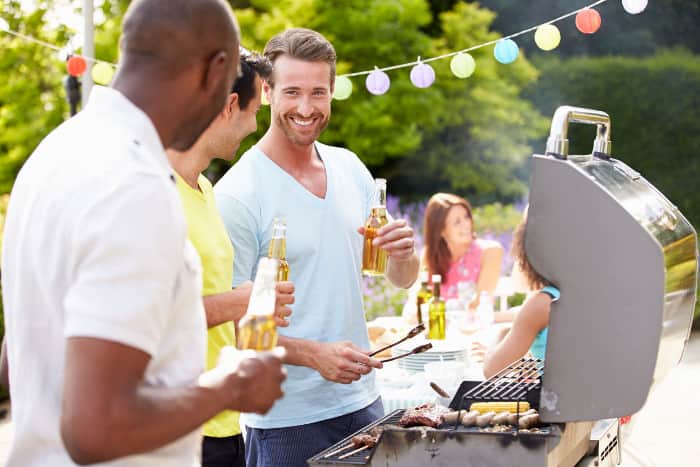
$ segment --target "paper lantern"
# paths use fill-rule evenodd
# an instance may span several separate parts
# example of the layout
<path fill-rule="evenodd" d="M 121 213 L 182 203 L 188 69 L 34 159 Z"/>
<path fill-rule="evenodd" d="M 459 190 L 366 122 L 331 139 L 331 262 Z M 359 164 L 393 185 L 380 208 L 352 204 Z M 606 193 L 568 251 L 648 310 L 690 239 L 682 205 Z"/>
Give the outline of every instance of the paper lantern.
<path fill-rule="evenodd" d="M 366 79 L 366 87 L 371 94 L 377 95 L 381 95 L 387 92 L 390 86 L 390 80 L 387 74 L 382 71 L 378 69 L 376 69 L 368 75 Z"/>
<path fill-rule="evenodd" d="M 452 72 L 456 77 L 464 79 L 469 77 L 474 73 L 476 64 L 474 58 L 469 54 L 460 52 L 452 58 L 450 64 L 450 68 Z"/>
<path fill-rule="evenodd" d="M 92 77 L 95 83 L 103 85 L 109 84 L 112 79 L 114 74 L 114 70 L 112 66 L 105 63 L 99 62 L 94 65 L 91 72 Z"/>
<path fill-rule="evenodd" d="M 79 77 L 85 72 L 87 68 L 87 64 L 84 58 L 80 56 L 71 56 L 67 62 L 67 70 L 70 75 L 75 77 Z"/>
<path fill-rule="evenodd" d="M 426 88 L 433 84 L 435 80 L 435 72 L 433 68 L 428 64 L 424 63 L 419 63 L 413 67 L 410 73 L 410 80 L 416 87 L 421 88 Z"/>
<path fill-rule="evenodd" d="M 351 81 L 348 77 L 340 76 L 341 77 L 336 77 L 335 81 L 333 98 L 337 100 L 344 100 L 348 98 L 352 93 L 353 86 Z"/>
<path fill-rule="evenodd" d="M 503 64 L 509 64 L 515 61 L 518 55 L 519 51 L 517 44 L 511 39 L 506 39 L 504 40 L 499 40 L 496 45 L 494 49 L 494 55 L 497 61 Z"/>
<path fill-rule="evenodd" d="M 600 27 L 602 22 L 600 15 L 595 9 L 590 8 L 586 8 L 578 12 L 575 19 L 576 28 L 580 31 L 585 34 L 592 34 L 596 32 Z"/>
<path fill-rule="evenodd" d="M 630 14 L 635 15 L 640 13 L 645 10 L 648 4 L 648 0 L 622 0 L 622 5 L 626 12 Z"/>
<path fill-rule="evenodd" d="M 534 39 L 537 46 L 544 51 L 549 51 L 555 49 L 559 44 L 561 39 L 560 30 L 554 25 L 550 24 L 546 24 L 538 27 L 535 33 Z"/>

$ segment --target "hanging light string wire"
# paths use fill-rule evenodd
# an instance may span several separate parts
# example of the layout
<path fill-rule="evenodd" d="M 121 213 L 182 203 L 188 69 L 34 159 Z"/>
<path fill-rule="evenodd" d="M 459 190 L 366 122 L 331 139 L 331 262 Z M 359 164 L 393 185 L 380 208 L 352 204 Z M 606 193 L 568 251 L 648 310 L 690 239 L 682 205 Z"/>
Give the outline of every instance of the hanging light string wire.
<path fill-rule="evenodd" d="M 4 32 L 27 41 L 35 43 L 46 47 L 56 51 L 61 52 L 65 50 L 65 47 L 60 47 L 45 41 L 24 34 L 7 28 L 0 27 L 0 32 Z M 90 61 L 96 63 L 101 63 L 112 66 L 112 67 L 116 67 L 116 64 L 84 55 L 80 54 L 75 54 L 78 55 L 87 61 Z"/>
<path fill-rule="evenodd" d="M 597 6 L 609 0 L 599 0 L 595 2 L 551 20 L 507 36 L 457 51 L 452 52 L 434 57 L 414 61 L 396 65 L 339 75 L 339 77 L 353 77 L 367 75 L 375 71 L 389 71 L 404 68 L 422 63 L 426 63 L 439 60 L 457 55 L 461 53 L 469 52 L 481 48 L 497 43 L 497 42 L 519 36 L 535 30 L 539 27 L 546 24 L 552 24 L 577 14 L 581 11 L 587 9 Z"/>
<path fill-rule="evenodd" d="M 465 53 L 494 44 L 500 41 L 517 37 L 535 30 L 539 27 L 546 24 L 552 24 L 577 14 L 581 11 L 587 9 L 592 8 L 609 0 L 599 0 L 590 4 L 546 22 L 537 25 L 501 38 L 496 39 L 460 50 L 429 58 L 385 67 L 338 75 L 340 77 L 353 77 L 367 75 L 375 71 L 389 71 L 404 68 L 422 63 L 426 63 L 439 60 L 457 55 L 461 53 Z M 9 34 L 25 40 L 39 44 L 59 52 L 65 49 L 36 38 L 14 31 L 8 28 L 0 27 L 0 30 Z M 116 64 L 80 54 L 83 59 L 96 63 L 103 63 L 111 66 L 116 67 Z"/>

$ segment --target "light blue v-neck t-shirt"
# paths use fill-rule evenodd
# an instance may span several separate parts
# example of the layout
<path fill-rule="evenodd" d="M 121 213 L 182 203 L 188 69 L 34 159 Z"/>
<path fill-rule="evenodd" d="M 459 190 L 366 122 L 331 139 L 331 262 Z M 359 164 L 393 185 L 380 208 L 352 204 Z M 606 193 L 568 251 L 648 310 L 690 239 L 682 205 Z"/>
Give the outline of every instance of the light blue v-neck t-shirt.
<path fill-rule="evenodd" d="M 356 155 L 348 150 L 316 143 L 317 150 L 324 164 L 327 178 L 326 198 L 320 198 L 310 192 L 256 147 L 249 149 L 215 186 L 217 204 L 236 252 L 233 286 L 254 278 L 259 258 L 267 255 L 274 217 L 283 217 L 287 224 L 287 258 L 290 268 L 290 279 L 295 285 L 295 296 L 289 327 L 278 329 L 280 335 L 323 342 L 351 341 L 364 350 L 370 348 L 363 308 L 361 281 L 362 236 L 356 230 L 363 225 L 369 213 L 375 189 L 372 176 Z M 307 424 L 347 414 L 370 405 L 379 395 L 375 385 L 374 372 L 349 385 L 338 384 L 326 380 L 315 370 L 305 367 L 287 365 L 288 377 L 283 386 L 284 395 L 266 416 L 246 414 L 243 421 L 247 426 L 266 429 Z"/>

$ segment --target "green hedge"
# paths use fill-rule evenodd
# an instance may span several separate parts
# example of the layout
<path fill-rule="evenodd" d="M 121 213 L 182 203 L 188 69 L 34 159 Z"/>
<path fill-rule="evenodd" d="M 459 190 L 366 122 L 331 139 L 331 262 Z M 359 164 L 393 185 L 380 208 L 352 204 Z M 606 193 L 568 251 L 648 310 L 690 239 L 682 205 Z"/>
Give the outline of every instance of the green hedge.
<path fill-rule="evenodd" d="M 542 56 L 532 59 L 541 73 L 538 81 L 526 90 L 526 95 L 544 115 L 552 115 L 557 107 L 564 104 L 603 110 L 611 116 L 613 156 L 632 166 L 667 196 L 684 214 L 697 229 L 700 224 L 700 191 L 696 188 L 700 175 L 700 57 L 684 50 L 674 48 L 646 58 L 613 57 L 560 59 Z M 569 134 L 572 155 L 590 153 L 594 136 L 594 126 L 574 125 Z M 700 308 L 696 307 L 696 328 L 700 323 Z"/>

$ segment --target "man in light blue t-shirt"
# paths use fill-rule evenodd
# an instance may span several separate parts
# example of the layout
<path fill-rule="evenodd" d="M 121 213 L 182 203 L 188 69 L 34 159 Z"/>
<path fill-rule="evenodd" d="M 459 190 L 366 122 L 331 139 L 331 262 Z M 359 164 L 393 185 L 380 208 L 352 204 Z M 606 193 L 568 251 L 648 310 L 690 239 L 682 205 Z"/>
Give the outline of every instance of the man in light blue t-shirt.
<path fill-rule="evenodd" d="M 375 190 L 372 176 L 356 155 L 345 149 L 325 145 L 315 141 L 328 124 L 335 72 L 336 55 L 332 46 L 321 34 L 305 29 L 290 29 L 272 38 L 265 47 L 265 55 L 273 64 L 273 73 L 263 87 L 272 112 L 271 126 L 257 145 L 246 152 L 217 184 L 215 190 L 218 205 L 237 254 L 234 266 L 234 286 L 254 276 L 258 258 L 266 256 L 271 236 L 273 217 L 284 217 L 287 223 L 287 259 L 290 265 L 290 279 L 295 285 L 295 301 L 289 327 L 280 329 L 280 343 L 288 352 L 288 378 L 284 386 L 285 395 L 266 416 L 247 415 L 244 419 L 247 430 L 247 466 L 303 466 L 308 458 L 381 416 L 383 412 L 372 369 L 381 367 L 381 362 L 367 356 L 369 344 L 363 309 L 361 286 L 362 226 L 369 214 Z M 380 230 L 376 241 L 390 254 L 386 277 L 397 286 L 408 287 L 416 280 L 419 264 L 414 245 L 413 230 L 402 220 L 393 220 Z"/>

